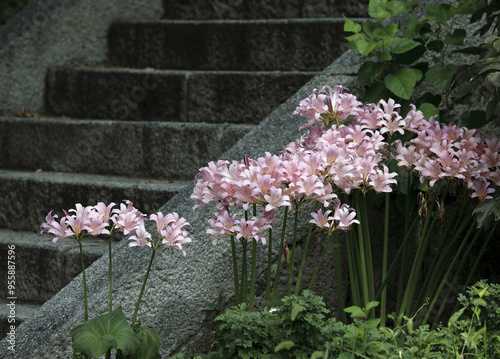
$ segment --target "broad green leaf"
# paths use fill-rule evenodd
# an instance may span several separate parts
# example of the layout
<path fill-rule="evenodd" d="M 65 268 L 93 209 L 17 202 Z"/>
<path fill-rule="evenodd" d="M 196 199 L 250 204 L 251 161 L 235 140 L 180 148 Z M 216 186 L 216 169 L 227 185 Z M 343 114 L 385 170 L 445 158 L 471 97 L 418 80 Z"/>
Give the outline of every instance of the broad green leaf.
<path fill-rule="evenodd" d="M 392 52 L 395 54 L 400 54 L 408 51 L 420 45 L 420 43 L 406 38 L 396 38 L 391 41 Z"/>
<path fill-rule="evenodd" d="M 96 358 L 104 354 L 108 349 L 120 349 L 126 354 L 135 352 L 140 344 L 139 338 L 130 327 L 122 311 L 121 306 L 110 313 L 92 319 L 70 330 L 70 334 L 72 338 L 74 350 L 91 357 Z"/>
<path fill-rule="evenodd" d="M 448 323 L 448 327 L 452 327 L 458 320 L 462 315 L 464 312 L 466 308 L 467 307 L 464 307 L 462 308 L 453 314 L 450 318 Z"/>
<path fill-rule="evenodd" d="M 295 305 L 297 306 L 294 306 L 291 312 L 291 320 L 294 321 L 299 313 L 305 310 L 305 307 L 304 307 L 300 305 Z"/>
<path fill-rule="evenodd" d="M 345 22 L 344 27 L 344 31 L 348 32 L 352 32 L 356 33 L 360 32 L 362 28 L 361 25 L 354 22 L 344 16 Z"/>
<path fill-rule="evenodd" d="M 367 88 L 365 93 L 363 97 L 363 101 L 365 102 L 372 103 L 378 103 L 380 99 L 385 98 L 389 98 L 391 95 L 390 91 L 386 88 L 384 84 L 380 82 L 375 82 Z"/>
<path fill-rule="evenodd" d="M 411 11 L 415 4 L 415 2 L 411 1 L 406 3 L 401 1 L 394 1 L 374 0 L 370 0 L 369 5 L 369 15 L 374 18 L 381 19 L 398 16 L 403 13 Z"/>
<path fill-rule="evenodd" d="M 391 13 L 387 10 L 386 2 L 382 0 L 370 0 L 369 3 L 369 8 L 368 10 L 370 17 L 380 19 L 384 19 L 390 17 L 391 17 Z"/>
<path fill-rule="evenodd" d="M 421 79 L 422 81 L 423 75 L 422 71 L 416 68 L 410 68 L 414 73 L 415 74 L 416 82 L 419 82 Z"/>
<path fill-rule="evenodd" d="M 411 38 L 415 36 L 418 32 L 421 24 L 417 19 L 411 18 L 405 22 L 403 30 L 403 37 L 406 38 Z"/>
<path fill-rule="evenodd" d="M 496 199 L 488 199 L 483 201 L 474 209 L 473 214 L 477 216 L 477 224 L 478 228 L 483 227 L 488 227 L 492 224 L 493 220 L 495 221 L 500 220 L 500 201 L 498 196 Z"/>
<path fill-rule="evenodd" d="M 455 8 L 448 4 L 440 3 L 434 3 L 426 7 L 427 19 L 432 21 L 441 22 L 445 22 L 450 19 L 455 15 Z"/>
<path fill-rule="evenodd" d="M 496 71 L 500 71 L 500 62 L 496 62 L 488 65 L 482 68 L 478 73 L 478 74 L 482 74 L 489 71 L 493 70 Z"/>
<path fill-rule="evenodd" d="M 457 66 L 455 65 L 448 65 L 444 67 L 440 65 L 437 65 L 432 67 L 426 72 L 425 77 L 428 82 L 439 90 L 441 90 L 444 83 L 447 79 L 455 73 Z"/>
<path fill-rule="evenodd" d="M 410 65 L 414 63 L 425 54 L 426 50 L 425 46 L 421 44 L 420 45 L 408 51 L 401 54 L 396 55 L 395 57 L 395 61 L 400 64 L 406 65 Z"/>
<path fill-rule="evenodd" d="M 376 63 L 372 61 L 367 61 L 358 69 L 358 80 L 361 86 L 365 86 L 371 83 L 378 75 L 382 73 L 382 72 L 385 67 L 382 63 Z"/>
<path fill-rule="evenodd" d="M 369 302 L 366 306 L 365 309 L 367 312 L 373 308 L 376 308 L 380 303 L 377 301 L 373 301 Z"/>
<path fill-rule="evenodd" d="M 344 309 L 345 312 L 350 313 L 352 318 L 366 318 L 366 313 L 360 308 L 356 306 L 352 306 Z"/>
<path fill-rule="evenodd" d="M 316 351 L 311 354 L 311 359 L 313 359 L 322 358 L 323 356 L 323 352 L 319 351 Z"/>
<path fill-rule="evenodd" d="M 283 341 L 275 347 L 275 352 L 277 352 L 283 349 L 289 349 L 291 348 L 295 345 L 293 341 Z"/>
<path fill-rule="evenodd" d="M 379 325 L 380 321 L 380 318 L 376 318 L 374 319 L 367 320 L 363 323 L 363 327 L 368 328 L 375 328 Z"/>
<path fill-rule="evenodd" d="M 419 107 L 418 109 L 423 113 L 425 118 L 429 118 L 438 114 L 440 112 L 439 111 L 436 107 L 436 106 L 430 103 L 422 103 Z"/>
<path fill-rule="evenodd" d="M 466 30 L 462 29 L 456 29 L 452 32 L 454 33 L 449 33 L 445 35 L 445 42 L 448 44 L 452 45 L 459 46 L 463 45 L 466 35 Z"/>
<path fill-rule="evenodd" d="M 157 358 L 161 358 L 158 353 L 159 348 L 163 340 L 156 332 L 147 328 L 140 327 L 135 330 L 140 340 L 140 344 L 135 355 L 135 358 L 140 359 Z"/>
<path fill-rule="evenodd" d="M 443 41 L 439 40 L 431 40 L 433 41 L 429 41 L 426 46 L 428 50 L 438 53 L 441 53 L 445 45 Z"/>
<path fill-rule="evenodd" d="M 356 50 L 362 54 L 362 55 L 367 56 L 377 45 L 377 41 L 370 39 L 364 33 L 359 33 L 346 37 L 346 39 L 348 42 L 347 47 Z"/>
<path fill-rule="evenodd" d="M 362 26 L 364 31 L 368 37 L 373 38 L 381 39 L 385 41 L 390 43 L 393 39 L 396 33 L 397 29 L 397 25 L 393 23 L 388 24 L 386 26 L 380 23 L 371 21 L 373 22 L 364 22 Z"/>
<path fill-rule="evenodd" d="M 417 75 L 413 69 L 403 68 L 394 75 L 390 74 L 385 77 L 384 82 L 387 88 L 398 97 L 409 100 L 412 94 L 417 81 Z"/>

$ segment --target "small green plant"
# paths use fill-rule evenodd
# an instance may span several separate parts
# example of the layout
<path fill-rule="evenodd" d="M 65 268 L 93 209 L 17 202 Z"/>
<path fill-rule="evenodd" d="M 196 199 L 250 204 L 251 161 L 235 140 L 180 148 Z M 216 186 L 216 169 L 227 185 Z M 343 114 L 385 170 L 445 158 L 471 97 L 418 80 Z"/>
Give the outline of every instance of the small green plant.
<path fill-rule="evenodd" d="M 463 307 L 454 313 L 446 325 L 439 324 L 433 328 L 428 325 L 415 326 L 417 315 L 428 303 L 424 304 L 412 317 L 404 316 L 400 318 L 391 315 L 392 323 L 382 327 L 380 318 L 370 318 L 372 310 L 378 306 L 379 302 L 370 302 L 364 307 L 351 306 L 344 310 L 351 315 L 352 323 L 347 325 L 331 317 L 321 298 L 309 291 L 300 296 L 293 295 L 285 297 L 280 305 L 270 310 L 267 308 L 261 312 L 248 312 L 244 303 L 228 310 L 217 318 L 218 326 L 219 350 L 206 354 L 196 354 L 190 357 L 196 359 L 241 358 L 325 358 L 348 359 L 371 358 L 452 358 L 462 359 L 473 358 L 493 359 L 500 358 L 500 285 L 490 284 L 483 280 L 470 287 L 465 294 L 460 294 L 458 301 Z M 173 358 L 184 359 L 184 355 L 178 354 Z"/>

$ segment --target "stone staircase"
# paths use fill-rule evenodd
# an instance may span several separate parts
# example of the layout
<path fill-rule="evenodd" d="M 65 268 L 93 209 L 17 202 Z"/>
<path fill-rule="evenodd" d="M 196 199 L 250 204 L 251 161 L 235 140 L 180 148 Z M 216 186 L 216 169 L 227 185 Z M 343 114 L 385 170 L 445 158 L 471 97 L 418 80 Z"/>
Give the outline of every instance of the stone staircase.
<path fill-rule="evenodd" d="M 246 1 L 236 0 L 205 2 L 164 0 L 165 19 L 157 21 L 116 23 L 110 28 L 108 42 L 109 62 L 98 67 L 67 67 L 63 65 L 47 69 L 45 96 L 46 113 L 19 117 L 0 117 L 0 218 L 1 278 L 7 278 L 7 246 L 15 245 L 16 278 L 15 293 L 9 294 L 4 279 L 0 286 L 1 322 L 6 324 L 9 315 L 6 298 L 16 297 L 16 326 L 80 273 L 79 253 L 70 240 L 60 240 L 56 247 L 36 232 L 48 211 L 72 208 L 75 203 L 91 205 L 101 201 L 118 203 L 128 198 L 144 213 L 153 213 L 193 179 L 199 167 L 218 158 L 274 109 L 344 52 L 342 13 L 352 18 L 365 16 L 368 0 L 353 5 L 346 1 L 305 1 Z M 85 241 L 86 264 L 89 265 L 107 251 L 107 245 L 99 241 Z M 1 338 L 8 332 L 2 327 Z"/>

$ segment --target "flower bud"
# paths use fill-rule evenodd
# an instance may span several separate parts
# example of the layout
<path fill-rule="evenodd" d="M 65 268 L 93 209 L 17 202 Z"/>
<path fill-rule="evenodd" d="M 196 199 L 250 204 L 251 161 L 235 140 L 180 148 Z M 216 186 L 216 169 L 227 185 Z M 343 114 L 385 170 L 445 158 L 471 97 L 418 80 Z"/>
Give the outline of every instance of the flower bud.
<path fill-rule="evenodd" d="M 246 155 L 244 155 L 243 160 L 244 165 L 248 168 L 250 165 L 250 161 L 248 156 Z"/>
<path fill-rule="evenodd" d="M 283 248 L 283 254 L 288 264 L 289 264 L 291 259 L 290 256 L 290 250 L 287 244 L 285 244 Z"/>

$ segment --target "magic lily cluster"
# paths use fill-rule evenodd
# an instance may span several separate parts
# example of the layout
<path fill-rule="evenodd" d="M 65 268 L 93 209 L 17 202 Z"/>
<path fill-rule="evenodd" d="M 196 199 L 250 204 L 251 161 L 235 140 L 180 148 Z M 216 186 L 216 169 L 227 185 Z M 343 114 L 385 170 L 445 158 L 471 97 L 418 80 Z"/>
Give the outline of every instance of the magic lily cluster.
<path fill-rule="evenodd" d="M 207 231 L 215 245 L 223 238 L 230 238 L 233 251 L 233 267 L 237 302 L 245 302 L 247 298 L 247 244 L 252 241 L 252 274 L 250 282 L 249 308 L 253 310 L 255 251 L 256 242 L 272 245 L 272 228 L 276 221 L 276 212 L 285 210 L 281 245 L 289 263 L 289 294 L 291 289 L 296 237 L 295 228 L 290 250 L 284 233 L 289 209 L 295 213 L 295 227 L 304 202 L 314 201 L 317 207 L 310 215 L 310 224 L 326 231 L 332 244 L 337 240 L 339 230 L 345 231 L 347 258 L 353 305 L 363 306 L 377 299 L 382 301 L 381 318 L 385 317 L 388 276 L 396 272 L 395 265 L 401 261 L 400 282 L 396 314 L 401 315 L 417 311 L 429 297 L 431 302 L 429 313 L 441 294 L 445 281 L 458 278 L 449 273 L 448 263 L 457 272 L 459 259 L 470 252 L 470 246 L 484 230 L 470 231 L 477 224 L 472 212 L 479 203 L 492 198 L 492 194 L 500 183 L 500 142 L 496 139 L 483 140 L 477 131 L 428 119 L 412 105 L 406 116 L 400 113 L 401 106 L 391 99 L 374 104 L 363 104 L 340 86 L 315 90 L 299 104 L 294 113 L 304 118 L 301 128 L 307 130 L 299 139 L 285 147 L 282 153 L 275 155 L 269 153 L 258 159 L 245 158 L 241 161 L 218 161 L 200 169 L 191 198 L 195 201 L 194 209 L 215 202 L 216 212 Z M 381 265 L 383 282 L 376 293 L 366 199 L 369 191 L 385 198 L 385 213 L 383 257 Z M 429 242 L 445 203 L 452 195 L 459 204 L 468 203 L 456 207 L 452 222 L 464 224 L 456 228 L 446 228 L 427 276 L 428 282 L 418 284 Z M 403 195 L 406 238 L 390 241 L 401 247 L 389 270 L 389 197 L 391 193 Z M 423 222 L 417 251 L 412 262 L 407 262 L 406 247 L 419 219 Z M 269 247 L 266 300 L 276 293 L 279 264 L 271 291 L 270 269 L 273 256 Z M 336 263 L 338 298 L 341 316 L 345 297 L 342 292 L 340 264 Z M 298 294 L 304 261 L 312 231 L 309 230 L 294 292 Z M 242 242 L 243 253 L 240 275 L 235 250 L 235 240 Z M 341 262 L 337 245 L 332 245 L 335 261 Z M 277 255 L 280 264 L 282 255 L 281 250 Z"/>
<path fill-rule="evenodd" d="M 112 348 L 117 351 L 116 358 L 149 358 L 157 355 L 162 339 L 157 333 L 136 323 L 138 312 L 142 297 L 156 252 L 161 248 L 172 248 L 180 250 L 186 256 L 185 246 L 192 241 L 185 227 L 190 224 L 175 212 L 165 215 L 161 212 L 149 215 L 149 220 L 156 223 L 156 232 L 152 234 L 146 230 L 145 223 L 147 216 L 134 207 L 132 202 L 125 200 L 117 209 L 115 202 L 107 205 L 101 201 L 94 206 L 83 206 L 77 203 L 74 209 L 63 210 L 64 215 L 59 221 L 57 215 L 53 215 L 51 210 L 46 217 L 46 221 L 41 226 L 41 233 L 48 233 L 54 236 L 52 241 L 55 245 L 58 240 L 65 238 L 73 239 L 79 244 L 82 268 L 84 291 L 84 323 L 70 330 L 73 341 L 74 358 L 97 358 L 106 353 L 106 358 L 110 358 Z M 128 237 L 130 247 L 150 247 L 152 251 L 149 263 L 135 308 L 131 324 L 128 323 L 121 308 L 113 309 L 112 292 L 113 288 L 111 238 L 115 232 L 121 232 Z M 93 237 L 104 236 L 109 237 L 109 313 L 89 320 L 88 316 L 87 295 L 87 288 L 82 243 L 82 239 L 89 236 Z"/>

